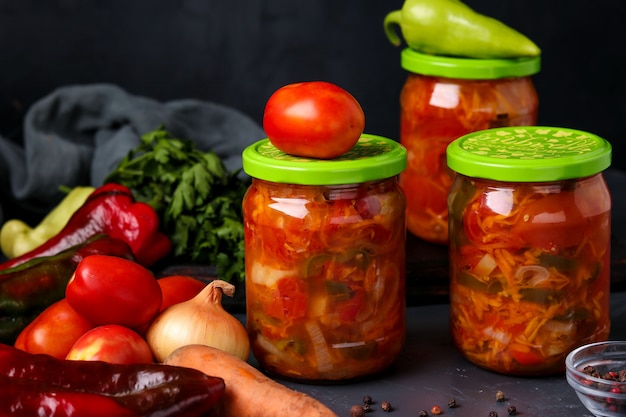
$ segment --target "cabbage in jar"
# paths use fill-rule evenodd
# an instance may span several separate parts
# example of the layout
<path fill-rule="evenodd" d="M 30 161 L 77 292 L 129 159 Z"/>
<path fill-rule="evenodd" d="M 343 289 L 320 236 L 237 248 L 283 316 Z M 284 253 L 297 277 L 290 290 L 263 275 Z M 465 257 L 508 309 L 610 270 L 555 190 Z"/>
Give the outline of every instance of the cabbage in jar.
<path fill-rule="evenodd" d="M 303 382 L 341 382 L 383 371 L 395 361 L 403 345 L 406 330 L 405 313 L 405 200 L 396 178 L 405 165 L 405 149 L 391 140 L 364 134 L 353 150 L 335 160 L 321 161 L 288 156 L 277 150 L 267 141 L 261 141 L 244 151 L 244 170 L 253 178 L 243 203 L 245 239 L 247 326 L 253 352 L 262 367 L 268 372 Z"/>
<path fill-rule="evenodd" d="M 611 147 L 607 141 L 589 133 L 569 129 L 546 127 L 492 129 L 467 135 L 452 143 L 447 152 L 449 166 L 458 173 L 449 196 L 450 230 L 450 301 L 451 331 L 454 343 L 465 357 L 477 365 L 498 372 L 516 375 L 546 375 L 564 372 L 564 359 L 571 350 L 583 344 L 606 340 L 609 334 L 611 199 L 602 171 L 610 165 Z"/>

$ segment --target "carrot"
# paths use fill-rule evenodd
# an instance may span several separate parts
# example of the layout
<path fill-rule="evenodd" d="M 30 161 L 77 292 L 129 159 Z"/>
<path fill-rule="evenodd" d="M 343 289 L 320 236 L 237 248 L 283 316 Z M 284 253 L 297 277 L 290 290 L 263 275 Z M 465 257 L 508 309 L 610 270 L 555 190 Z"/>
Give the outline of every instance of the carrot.
<path fill-rule="evenodd" d="M 309 395 L 293 390 L 282 384 L 269 378 L 251 365 L 237 357 L 221 350 L 205 345 L 184 345 L 171 353 L 165 360 L 165 364 L 197 369 L 208 375 L 220 377 L 225 381 L 225 390 L 220 400 L 215 406 L 213 414 L 217 417 L 265 417 L 288 416 L 311 417 L 337 417 L 337 415 L 323 404 Z"/>

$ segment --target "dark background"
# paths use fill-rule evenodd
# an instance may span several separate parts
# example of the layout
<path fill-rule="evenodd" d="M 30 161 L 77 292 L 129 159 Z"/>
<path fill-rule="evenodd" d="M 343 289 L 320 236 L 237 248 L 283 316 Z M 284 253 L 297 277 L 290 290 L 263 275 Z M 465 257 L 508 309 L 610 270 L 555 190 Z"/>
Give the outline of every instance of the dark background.
<path fill-rule="evenodd" d="M 151 1 L 25 0 L 0 0 L 0 134 L 17 142 L 21 140 L 23 115 L 33 103 L 60 86 L 104 82 L 117 84 L 132 94 L 148 96 L 160 100 L 195 98 L 222 103 L 237 108 L 261 123 L 265 101 L 278 87 L 292 82 L 318 79 L 334 82 L 351 92 L 361 103 L 366 114 L 366 132 L 398 138 L 398 95 L 407 74 L 399 66 L 399 49 L 389 44 L 382 30 L 383 16 L 402 5 L 401 0 L 155 0 Z M 539 124 L 569 127 L 591 131 L 610 140 L 615 148 L 614 166 L 624 168 L 626 107 L 626 0 L 573 1 L 567 0 L 466 0 L 467 4 L 477 11 L 499 19 L 533 39 L 543 50 L 542 71 L 533 78 L 540 97 Z"/>

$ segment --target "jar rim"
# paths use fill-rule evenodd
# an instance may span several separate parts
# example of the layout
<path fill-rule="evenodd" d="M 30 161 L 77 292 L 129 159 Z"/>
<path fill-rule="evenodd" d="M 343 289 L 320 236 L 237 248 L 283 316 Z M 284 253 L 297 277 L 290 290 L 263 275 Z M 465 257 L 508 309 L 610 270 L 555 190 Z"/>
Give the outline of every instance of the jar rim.
<path fill-rule="evenodd" d="M 333 159 L 328 160 L 300 157 L 287 154 L 279 150 L 266 138 L 260 140 L 244 149 L 242 155 L 243 169 L 245 173 L 254 178 L 280 183 L 311 185 L 329 185 L 352 184 L 394 177 L 402 172 L 406 168 L 407 160 L 407 152 L 405 147 L 398 142 L 381 136 L 363 133 L 353 148 L 343 155 Z"/>
<path fill-rule="evenodd" d="M 592 133 L 568 128 L 541 126 L 517 126 L 488 129 L 467 134 L 451 142 L 446 149 L 446 157 L 449 168 L 460 174 L 478 178 L 515 182 L 544 182 L 587 177 L 601 172 L 611 165 L 612 145 L 606 140 Z"/>
<path fill-rule="evenodd" d="M 401 53 L 401 64 L 402 68 L 411 72 L 424 75 L 439 76 L 448 78 L 469 79 L 481 80 L 531 76 L 539 72 L 541 65 L 541 56 L 500 59 L 488 59 L 466 58 L 432 55 L 419 52 L 409 48 L 404 48 Z"/>

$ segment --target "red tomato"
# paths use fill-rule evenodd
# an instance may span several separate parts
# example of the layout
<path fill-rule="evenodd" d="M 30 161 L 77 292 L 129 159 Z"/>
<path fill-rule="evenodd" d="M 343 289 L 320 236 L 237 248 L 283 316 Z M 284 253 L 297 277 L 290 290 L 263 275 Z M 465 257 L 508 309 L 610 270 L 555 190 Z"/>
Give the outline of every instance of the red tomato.
<path fill-rule="evenodd" d="M 532 246 L 556 252 L 568 247 L 577 246 L 586 238 L 586 228 L 587 220 L 576 203 L 573 192 L 563 192 L 559 193 L 548 194 L 537 200 L 520 208 L 520 214 L 517 222 L 511 230 Z"/>
<path fill-rule="evenodd" d="M 534 351 L 525 352 L 515 351 L 511 351 L 511 355 L 515 361 L 519 364 L 523 366 L 538 366 L 542 365 L 546 363 L 546 359 L 541 356 L 538 352 Z"/>
<path fill-rule="evenodd" d="M 117 325 L 106 325 L 94 328 L 83 335 L 75 342 L 65 358 L 69 360 L 80 360 L 103 361 L 111 363 L 123 364 L 142 363 L 150 363 L 154 362 L 153 356 L 148 344 L 139 334 L 128 328 Z"/>
<path fill-rule="evenodd" d="M 357 290 L 347 301 L 340 302 L 336 308 L 338 315 L 339 320 L 344 323 L 354 323 L 357 319 L 358 313 L 362 311 L 366 303 L 364 291 L 362 290 Z"/>
<path fill-rule="evenodd" d="M 47 354 L 60 359 L 65 358 L 70 349 L 77 339 L 85 333 L 94 327 L 93 325 L 77 313 L 68 303 L 66 299 L 63 299 L 50 306 L 37 316 L 18 336 L 14 345 L 17 348 L 33 354 Z"/>
<path fill-rule="evenodd" d="M 330 159 L 344 154 L 354 146 L 363 132 L 365 124 L 365 116 L 359 103 L 352 95 L 337 85 L 322 81 L 314 81 L 286 85 L 275 91 L 266 104 L 263 121 L 263 127 L 271 143 L 284 152 L 292 155 L 323 159 Z"/>
<path fill-rule="evenodd" d="M 206 284 L 194 277 L 181 275 L 174 275 L 161 278 L 157 280 L 162 292 L 162 302 L 160 312 L 172 305 L 189 300 L 195 296 L 206 287 Z"/>
<path fill-rule="evenodd" d="M 158 282 L 150 271 L 137 263 L 122 258 L 103 255 L 91 255 L 82 260 L 77 267 L 66 288 L 66 297 L 69 304 L 82 316 L 95 325 L 116 324 L 133 328 L 140 328 L 150 322 L 159 312 L 162 301 L 162 294 Z"/>
<path fill-rule="evenodd" d="M 273 302 L 267 305 L 267 314 L 273 317 L 292 319 L 300 318 L 306 315 L 308 307 L 308 298 L 305 286 L 302 280 L 298 278 L 291 278 L 287 277 L 279 280 L 277 283 L 277 288 L 274 292 L 273 297 Z"/>

